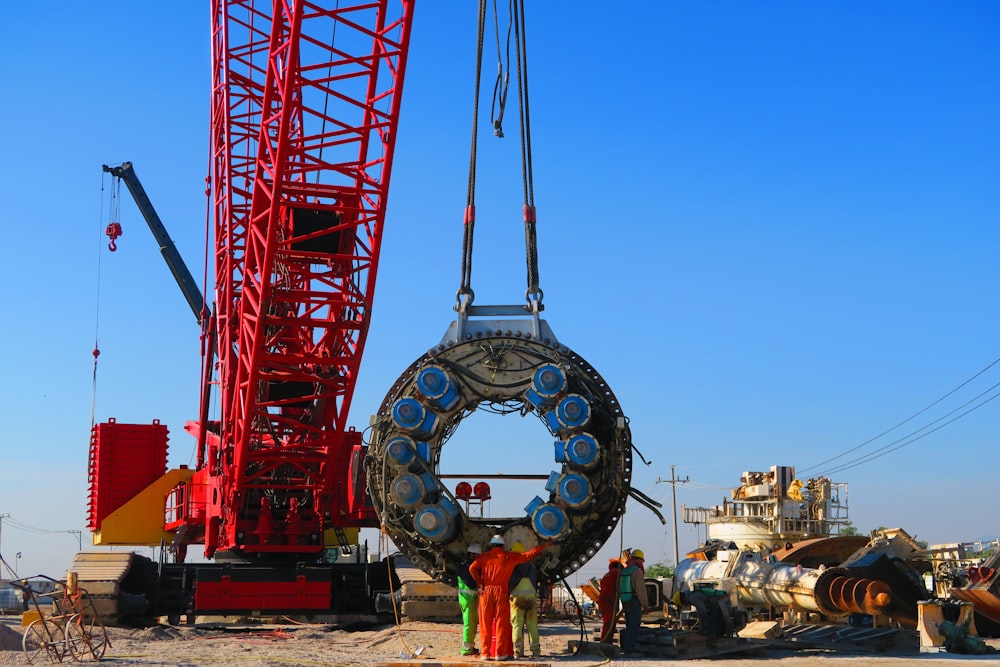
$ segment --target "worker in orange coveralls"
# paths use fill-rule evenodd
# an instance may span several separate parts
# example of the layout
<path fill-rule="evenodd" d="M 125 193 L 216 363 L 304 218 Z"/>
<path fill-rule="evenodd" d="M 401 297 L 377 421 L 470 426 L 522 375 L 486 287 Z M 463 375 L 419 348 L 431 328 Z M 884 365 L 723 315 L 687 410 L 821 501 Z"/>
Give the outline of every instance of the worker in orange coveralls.
<path fill-rule="evenodd" d="M 611 559 L 609 563 L 609 570 L 600 581 L 599 594 L 597 604 L 602 620 L 602 631 L 600 637 L 600 643 L 611 643 L 615 629 L 616 620 L 619 610 L 619 584 L 620 572 L 623 566 L 620 559 Z"/>
<path fill-rule="evenodd" d="M 490 542 L 491 549 L 471 564 L 469 568 L 470 573 L 481 588 L 479 612 L 482 638 L 481 657 L 488 660 L 512 660 L 513 648 L 509 592 L 508 583 L 515 567 L 519 564 L 531 561 L 538 557 L 553 542 L 546 542 L 522 553 L 513 553 L 505 550 L 503 538 L 499 535 L 495 535 Z"/>

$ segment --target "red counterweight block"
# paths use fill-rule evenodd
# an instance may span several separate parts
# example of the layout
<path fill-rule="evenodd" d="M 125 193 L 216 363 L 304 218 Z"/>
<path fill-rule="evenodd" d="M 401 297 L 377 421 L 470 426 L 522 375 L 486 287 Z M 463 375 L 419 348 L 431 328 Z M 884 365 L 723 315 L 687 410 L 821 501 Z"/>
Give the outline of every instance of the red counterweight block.
<path fill-rule="evenodd" d="M 88 467 L 89 500 L 88 505 L 88 529 L 96 532 L 105 518 L 166 472 L 168 444 L 168 428 L 155 419 L 151 424 L 130 424 L 118 423 L 112 418 L 108 422 L 95 425 L 92 431 Z"/>

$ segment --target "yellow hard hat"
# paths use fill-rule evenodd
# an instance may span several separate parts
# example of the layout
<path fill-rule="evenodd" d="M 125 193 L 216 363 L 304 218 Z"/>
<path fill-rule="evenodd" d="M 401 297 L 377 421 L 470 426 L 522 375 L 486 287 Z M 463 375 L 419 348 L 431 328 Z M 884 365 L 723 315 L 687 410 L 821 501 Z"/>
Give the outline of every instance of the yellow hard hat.
<path fill-rule="evenodd" d="M 524 545 L 519 541 L 515 541 L 511 546 L 510 550 L 515 553 L 524 553 L 525 549 Z"/>
<path fill-rule="evenodd" d="M 680 591 L 676 592 L 675 592 L 672 598 L 673 603 L 678 606 L 681 606 L 682 602 L 682 594 Z"/>
<path fill-rule="evenodd" d="M 639 549 L 636 549 L 631 552 L 631 557 L 633 558 L 637 558 L 641 560 L 645 560 L 643 551 Z"/>

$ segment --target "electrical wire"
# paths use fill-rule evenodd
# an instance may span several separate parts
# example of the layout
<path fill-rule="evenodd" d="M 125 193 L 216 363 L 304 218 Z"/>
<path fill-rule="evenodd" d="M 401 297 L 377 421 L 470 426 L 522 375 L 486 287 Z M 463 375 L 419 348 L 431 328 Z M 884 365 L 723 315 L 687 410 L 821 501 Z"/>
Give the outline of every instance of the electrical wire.
<path fill-rule="evenodd" d="M 53 530 L 40 528 L 26 524 L 13 518 L 8 515 L 4 519 L 4 524 L 5 528 L 9 524 L 10 526 L 26 532 L 37 534 L 64 534 L 66 533 L 75 534 L 79 532 L 74 530 Z"/>
<path fill-rule="evenodd" d="M 999 382 L 954 410 L 905 436 L 890 443 L 867 455 L 853 459 L 838 467 L 821 472 L 817 475 L 826 477 L 864 464 L 910 445 L 939 430 L 987 404 L 1000 396 L 1000 390 L 976 405 L 932 429 L 920 434 L 920 432 L 951 415 L 1000 386 Z"/>
<path fill-rule="evenodd" d="M 950 397 L 989 370 L 1000 362 L 1000 358 L 994 360 L 971 377 L 928 405 L 890 428 L 867 440 L 835 456 L 813 465 L 799 470 L 800 474 L 808 471 L 817 469 L 852 453 L 870 444 L 906 424 Z M 829 470 L 822 473 L 814 473 L 815 476 L 826 476 L 855 466 L 849 464 L 860 461 L 857 465 L 882 456 L 873 456 L 869 459 L 864 459 L 916 434 L 943 419 L 971 402 L 971 400 L 953 411 L 915 431 L 869 454 L 852 460 L 833 470 Z M 995 385 L 972 400 L 976 400 L 984 394 L 1000 385 Z M 962 417 L 980 406 L 959 416 Z M 951 423 L 956 420 L 951 420 L 944 425 Z M 891 450 L 895 451 L 898 447 Z"/>

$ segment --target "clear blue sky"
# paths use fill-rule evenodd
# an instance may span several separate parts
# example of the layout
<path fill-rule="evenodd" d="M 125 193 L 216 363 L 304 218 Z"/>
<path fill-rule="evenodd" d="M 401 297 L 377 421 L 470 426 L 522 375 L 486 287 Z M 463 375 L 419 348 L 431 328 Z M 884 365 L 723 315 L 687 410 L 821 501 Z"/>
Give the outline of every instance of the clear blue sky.
<path fill-rule="evenodd" d="M 993 2 L 656 2 L 622 4 L 530 2 L 527 10 L 540 274 L 548 321 L 558 336 L 604 374 L 630 419 L 634 442 L 653 464 L 637 468 L 635 486 L 669 503 L 669 465 L 693 481 L 677 490 L 679 504 L 719 504 L 742 472 L 782 464 L 806 468 L 860 444 L 926 407 L 1000 357 L 996 291 L 1000 225 L 1000 6 Z M 131 160 L 179 248 L 199 277 L 203 260 L 209 94 L 208 8 L 206 3 L 60 2 L 44 12 L 20 2 L 6 9 L 8 64 L 0 123 L 5 132 L 0 190 L 6 234 L 5 370 L 0 501 L 2 553 L 24 573 L 62 574 L 78 544 L 71 533 L 34 533 L 11 522 L 51 531 L 84 529 L 94 341 L 99 334 L 96 418 L 169 424 L 172 465 L 190 463 L 194 444 L 181 427 L 197 414 L 199 356 L 196 326 L 135 207 L 123 200 L 118 253 L 108 254 L 102 232 L 109 215 L 101 165 Z M 372 327 L 351 421 L 362 429 L 397 376 L 446 331 L 459 281 L 473 80 L 474 4 L 423 1 L 417 9 Z M 898 525 L 933 543 L 992 536 L 1000 401 L 995 401 L 896 452 L 833 476 L 850 485 L 851 516 L 859 530 Z M 485 133 L 480 148 L 477 242 L 473 284 L 479 304 L 519 302 L 524 289 L 520 178 L 513 110 L 502 143 Z M 549 437 L 539 423 L 496 425 L 500 417 L 476 416 L 445 449 L 448 466 L 546 473 L 552 467 Z M 642 546 L 652 561 L 673 559 L 670 529 L 631 505 L 613 545 Z M 862 455 L 941 417 L 1000 381 L 1000 364 L 896 431 L 858 450 Z M 682 551 L 698 540 L 693 527 L 680 526 Z M 494 502 L 522 508 L 534 491 Z"/>

